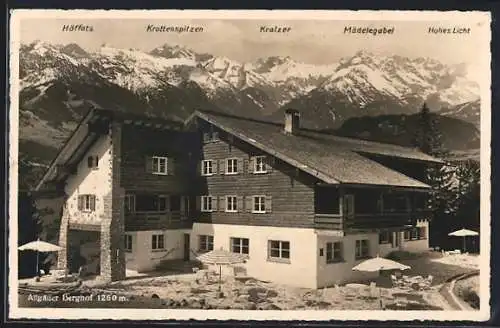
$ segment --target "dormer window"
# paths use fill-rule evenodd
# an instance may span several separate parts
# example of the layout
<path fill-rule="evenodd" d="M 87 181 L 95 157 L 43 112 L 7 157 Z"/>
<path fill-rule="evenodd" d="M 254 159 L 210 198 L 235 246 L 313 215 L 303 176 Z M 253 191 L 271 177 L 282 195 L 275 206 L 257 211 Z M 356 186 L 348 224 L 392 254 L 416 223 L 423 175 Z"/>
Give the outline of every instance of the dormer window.
<path fill-rule="evenodd" d="M 98 167 L 98 163 L 99 159 L 98 156 L 88 156 L 87 160 L 88 164 L 88 168 L 95 169 L 99 168 Z"/>

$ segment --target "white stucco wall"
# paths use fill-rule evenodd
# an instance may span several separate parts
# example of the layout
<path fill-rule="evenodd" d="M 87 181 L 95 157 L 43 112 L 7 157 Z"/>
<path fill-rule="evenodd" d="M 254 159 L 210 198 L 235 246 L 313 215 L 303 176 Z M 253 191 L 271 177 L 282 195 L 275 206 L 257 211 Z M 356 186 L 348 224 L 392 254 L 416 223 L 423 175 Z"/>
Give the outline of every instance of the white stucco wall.
<path fill-rule="evenodd" d="M 142 272 L 154 270 L 156 265 L 165 260 L 182 259 L 184 256 L 184 233 L 189 233 L 191 230 L 156 230 L 152 231 L 133 231 L 125 233 L 128 235 L 132 235 L 132 252 L 126 252 L 126 268 L 140 272 Z M 162 250 L 152 250 L 152 238 L 153 234 L 160 234 L 164 235 L 164 242 L 165 248 Z"/>
<path fill-rule="evenodd" d="M 99 138 L 89 150 L 78 165 L 76 174 L 69 177 L 66 184 L 65 191 L 68 196 L 66 203 L 67 209 L 70 216 L 70 222 L 89 223 L 99 223 L 104 212 L 103 201 L 103 196 L 109 196 L 111 192 L 112 153 L 111 138 L 108 134 Z M 82 212 L 78 210 L 78 195 L 91 194 L 96 195 L 95 212 Z M 93 155 L 99 156 L 98 168 L 94 169 L 88 167 L 87 157 Z"/>
<path fill-rule="evenodd" d="M 316 258 L 314 255 L 316 252 L 316 236 L 313 229 L 271 227 L 251 226 L 253 227 L 235 225 L 213 224 L 194 223 L 190 241 L 192 250 L 197 252 L 198 246 L 198 235 L 214 235 L 214 249 L 219 249 L 230 250 L 230 238 L 249 238 L 249 256 L 246 264 L 242 264 L 246 269 L 249 276 L 266 281 L 272 281 L 293 286 L 316 288 Z M 283 263 L 273 262 L 268 260 L 268 240 L 290 241 L 290 263 Z M 194 259 L 194 253 L 191 258 Z"/>
<path fill-rule="evenodd" d="M 372 233 L 370 234 L 364 234 L 348 235 L 341 237 L 323 235 L 319 234 L 317 241 L 317 250 L 309 256 L 317 258 L 318 267 L 317 272 L 318 288 L 351 282 L 366 281 L 377 277 L 378 273 L 357 272 L 351 269 L 363 260 L 355 260 L 355 246 L 356 240 L 361 240 L 365 239 L 369 240 L 369 253 L 371 257 L 375 257 L 378 253 L 379 249 L 378 233 Z M 338 242 L 342 242 L 343 256 L 343 261 L 336 263 L 326 263 L 326 243 L 331 242 Z M 323 248 L 323 256 L 320 256 L 320 248 Z"/>

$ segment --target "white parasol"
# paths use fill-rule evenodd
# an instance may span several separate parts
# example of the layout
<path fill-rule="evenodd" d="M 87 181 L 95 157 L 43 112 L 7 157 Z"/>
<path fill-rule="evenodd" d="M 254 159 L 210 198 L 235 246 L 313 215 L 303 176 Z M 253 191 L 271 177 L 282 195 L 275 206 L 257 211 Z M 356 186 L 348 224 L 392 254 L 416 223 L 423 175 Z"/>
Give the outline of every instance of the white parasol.
<path fill-rule="evenodd" d="M 472 230 L 466 229 L 461 229 L 456 231 L 455 231 L 448 234 L 449 236 L 462 237 L 463 237 L 463 251 L 466 252 L 466 237 L 469 236 L 477 236 L 479 235 L 478 232 Z"/>
<path fill-rule="evenodd" d="M 39 252 L 51 252 L 58 251 L 63 248 L 62 247 L 46 242 L 42 241 L 41 242 L 39 238 L 37 241 L 33 241 L 18 247 L 18 250 L 23 251 L 28 250 L 32 250 L 37 252 L 36 263 L 36 271 L 38 277 L 39 271 Z"/>
<path fill-rule="evenodd" d="M 219 292 L 221 289 L 222 265 L 228 265 L 242 263 L 246 261 L 246 255 L 231 252 L 221 249 L 217 250 L 213 250 L 203 254 L 196 258 L 203 263 L 208 264 L 219 265 Z"/>
<path fill-rule="evenodd" d="M 411 267 L 397 262 L 395 261 L 379 257 L 377 254 L 377 257 L 366 260 L 353 267 L 352 270 L 355 271 L 374 272 L 386 270 L 404 270 L 411 269 Z M 380 306 L 382 309 L 381 290 L 379 286 L 379 298 Z"/>
<path fill-rule="evenodd" d="M 353 267 L 352 270 L 357 271 L 373 272 L 385 270 L 406 270 L 412 267 L 397 262 L 389 259 L 382 258 L 377 255 L 377 257 L 366 260 Z"/>

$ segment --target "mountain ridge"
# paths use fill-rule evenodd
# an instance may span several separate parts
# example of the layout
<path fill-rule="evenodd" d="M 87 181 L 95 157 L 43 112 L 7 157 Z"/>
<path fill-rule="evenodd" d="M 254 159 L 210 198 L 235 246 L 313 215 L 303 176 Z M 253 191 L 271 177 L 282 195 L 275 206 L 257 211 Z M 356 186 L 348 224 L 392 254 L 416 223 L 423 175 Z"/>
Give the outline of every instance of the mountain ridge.
<path fill-rule="evenodd" d="M 21 90 L 19 95 L 21 152 L 28 155 L 33 152 L 33 143 L 57 149 L 89 107 L 99 107 L 162 116 L 169 115 L 184 119 L 196 109 L 207 109 L 238 115 L 260 117 L 281 122 L 284 109 L 291 107 L 300 110 L 304 119 L 317 129 L 340 129 L 344 122 L 357 117 L 387 115 L 410 115 L 416 113 L 425 100 L 435 113 L 479 125 L 479 104 L 477 84 L 468 78 L 468 68 L 463 65 L 446 65 L 430 58 L 408 58 L 397 56 L 379 57 L 363 50 L 337 62 L 325 65 L 302 63 L 286 56 L 271 56 L 248 62 L 240 62 L 229 58 L 200 53 L 182 46 L 163 44 L 149 51 L 116 48 L 105 44 L 95 51 L 87 50 L 75 43 L 60 45 L 37 41 L 21 45 L 19 74 Z M 43 164 L 49 161 L 37 155 L 34 160 L 28 156 L 25 162 Z M 451 123 L 465 130 L 470 129 L 457 123 Z"/>

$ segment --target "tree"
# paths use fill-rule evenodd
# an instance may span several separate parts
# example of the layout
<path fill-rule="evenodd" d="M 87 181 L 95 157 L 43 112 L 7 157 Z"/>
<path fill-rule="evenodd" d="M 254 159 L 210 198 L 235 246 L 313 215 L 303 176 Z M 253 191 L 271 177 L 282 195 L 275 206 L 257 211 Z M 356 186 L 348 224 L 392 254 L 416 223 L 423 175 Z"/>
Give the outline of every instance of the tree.
<path fill-rule="evenodd" d="M 439 128 L 438 119 L 437 121 L 438 115 L 432 114 L 428 106 L 424 103 L 418 117 L 418 125 L 416 129 L 415 144 L 421 151 L 432 156 L 442 157 L 448 153 L 443 147 L 442 134 Z"/>
<path fill-rule="evenodd" d="M 429 199 L 428 206 L 432 211 L 436 218 L 444 214 L 450 214 L 454 212 L 455 206 L 456 191 L 453 179 L 453 166 L 447 163 L 441 164 L 433 164 L 428 166 L 426 170 L 425 182 L 431 186 L 431 190 Z M 442 138 L 442 134 L 439 128 L 438 121 L 438 115 L 432 113 L 425 102 L 419 114 L 415 138 L 415 146 L 425 153 L 438 158 L 443 159 L 448 152 L 443 146 Z"/>
<path fill-rule="evenodd" d="M 26 192 L 19 192 L 18 199 L 18 246 L 19 246 L 37 239 L 41 230 L 40 219 L 35 206 L 32 196 Z M 18 262 L 18 272 L 20 277 L 27 277 L 35 275 L 36 253 L 31 251 L 23 251 L 19 253 Z"/>
<path fill-rule="evenodd" d="M 455 173 L 458 185 L 457 190 L 456 217 L 459 228 L 465 227 L 475 229 L 479 229 L 480 203 L 480 166 L 479 162 L 472 160 L 466 160 L 458 163 Z"/>

